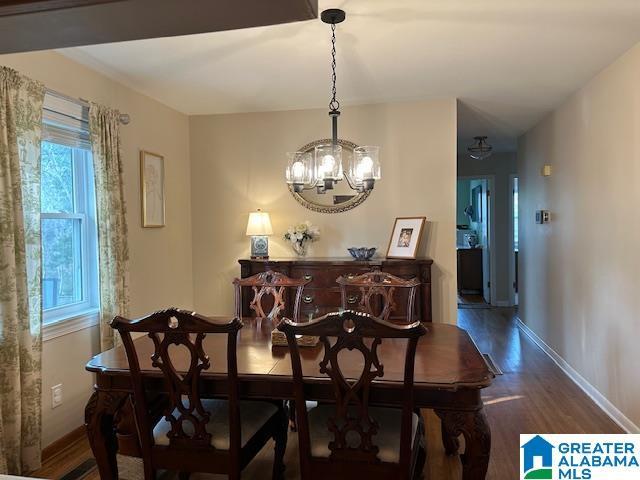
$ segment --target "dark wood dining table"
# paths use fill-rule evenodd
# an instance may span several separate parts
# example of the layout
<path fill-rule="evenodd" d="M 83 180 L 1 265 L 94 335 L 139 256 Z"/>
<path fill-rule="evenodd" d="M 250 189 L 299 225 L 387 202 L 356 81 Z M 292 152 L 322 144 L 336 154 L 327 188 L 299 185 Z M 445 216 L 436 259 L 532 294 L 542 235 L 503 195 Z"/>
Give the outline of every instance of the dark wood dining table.
<path fill-rule="evenodd" d="M 483 357 L 466 331 L 453 325 L 426 323 L 427 333 L 419 340 L 415 360 L 415 403 L 417 408 L 432 408 L 442 421 L 442 438 L 446 453 L 450 455 L 458 454 L 458 437 L 462 434 L 465 440 L 465 453 L 461 456 L 463 480 L 485 479 L 490 454 L 491 434 L 483 409 L 481 390 L 490 385 L 494 377 Z M 88 436 L 102 479 L 118 479 L 116 453 L 139 456 L 137 436 L 131 407 L 132 387 L 126 354 L 121 346 L 96 355 L 88 363 L 85 369 L 96 374 L 95 390 L 86 407 L 85 422 Z M 271 346 L 272 322 L 267 320 L 245 319 L 237 347 L 237 356 L 241 398 L 270 399 L 293 399 L 293 382 L 288 347 Z M 401 406 L 404 400 L 402 395 L 405 339 L 386 339 L 378 349 L 378 355 L 384 367 L 384 376 L 373 383 L 370 402 L 383 406 Z M 203 395 L 213 397 L 226 395 L 226 340 L 216 335 L 205 338 L 204 347 L 212 366 L 203 375 Z M 304 375 L 312 378 L 308 398 L 323 401 L 332 401 L 334 393 L 330 382 L 318 374 L 318 364 L 322 358 L 322 346 L 300 348 Z M 136 342 L 143 371 L 156 371 L 151 365 L 152 341 L 147 337 L 140 337 Z M 341 360 L 341 365 L 350 365 L 349 369 L 343 368 L 344 377 L 358 378 L 362 373 L 363 357 L 354 350 L 352 359 Z M 161 374 L 150 378 L 153 389 L 161 393 L 164 389 Z M 176 352 L 175 361 L 178 371 L 181 364 L 180 352 Z M 186 363 L 187 354 L 181 363 Z"/>

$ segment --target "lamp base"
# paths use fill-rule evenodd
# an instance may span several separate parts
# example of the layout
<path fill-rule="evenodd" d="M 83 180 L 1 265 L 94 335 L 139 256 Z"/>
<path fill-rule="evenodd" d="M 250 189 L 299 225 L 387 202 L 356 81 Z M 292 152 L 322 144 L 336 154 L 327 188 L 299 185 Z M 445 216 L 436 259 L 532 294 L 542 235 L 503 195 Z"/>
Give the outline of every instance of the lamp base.
<path fill-rule="evenodd" d="M 268 250 L 268 236 L 251 236 L 250 244 L 251 246 L 251 259 L 269 259 Z"/>

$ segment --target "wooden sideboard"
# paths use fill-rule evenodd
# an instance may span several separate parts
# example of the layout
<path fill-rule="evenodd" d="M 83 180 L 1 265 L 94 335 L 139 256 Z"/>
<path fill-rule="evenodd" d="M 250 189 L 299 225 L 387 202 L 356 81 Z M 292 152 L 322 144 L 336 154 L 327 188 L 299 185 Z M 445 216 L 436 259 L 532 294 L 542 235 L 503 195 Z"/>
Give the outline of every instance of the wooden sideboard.
<path fill-rule="evenodd" d="M 414 319 L 426 322 L 432 322 L 431 293 L 431 266 L 433 261 L 427 258 L 409 259 L 374 259 L 367 261 L 357 261 L 350 258 L 301 258 L 297 259 L 240 259 L 241 279 L 268 270 L 277 271 L 294 278 L 304 278 L 310 281 L 303 292 L 300 314 L 303 319 L 311 314 L 315 317 L 335 310 L 341 307 L 341 295 L 339 286 L 335 281 L 340 276 L 356 275 L 373 271 L 382 271 L 407 279 L 417 277 L 422 282 L 416 293 Z M 397 307 L 390 316 L 390 320 L 401 320 L 406 317 L 406 292 L 397 291 Z M 242 295 L 242 315 L 248 317 L 252 315 L 249 305 L 252 295 L 249 288 Z M 285 296 L 286 306 L 285 316 L 292 317 L 292 302 Z M 360 299 L 353 298 L 354 305 Z"/>

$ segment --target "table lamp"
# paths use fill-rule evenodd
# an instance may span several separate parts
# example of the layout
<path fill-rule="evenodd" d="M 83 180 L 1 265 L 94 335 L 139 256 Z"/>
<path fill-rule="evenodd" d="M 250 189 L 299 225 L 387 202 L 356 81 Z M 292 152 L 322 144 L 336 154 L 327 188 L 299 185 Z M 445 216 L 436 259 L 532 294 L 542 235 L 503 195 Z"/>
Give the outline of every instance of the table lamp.
<path fill-rule="evenodd" d="M 251 245 L 251 259 L 268 259 L 268 236 L 273 234 L 272 226 L 270 220 L 269 214 L 258 209 L 256 212 L 250 212 L 247 226 L 246 235 L 251 237 L 250 243 Z"/>

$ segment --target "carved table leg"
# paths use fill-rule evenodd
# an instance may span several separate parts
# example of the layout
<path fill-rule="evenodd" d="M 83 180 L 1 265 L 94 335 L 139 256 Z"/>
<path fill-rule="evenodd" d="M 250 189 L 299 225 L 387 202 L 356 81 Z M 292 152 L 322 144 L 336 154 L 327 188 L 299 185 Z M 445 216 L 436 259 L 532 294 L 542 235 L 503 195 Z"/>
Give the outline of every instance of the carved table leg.
<path fill-rule="evenodd" d="M 459 454 L 459 440 L 457 435 L 452 434 L 443 420 L 441 423 L 441 432 L 442 440 L 446 455 L 451 456 Z"/>
<path fill-rule="evenodd" d="M 436 414 L 441 418 L 443 425 L 443 441 L 448 454 L 448 448 L 457 450 L 457 438 L 461 433 L 465 439 L 465 452 L 461 457 L 463 469 L 463 480 L 483 480 L 486 475 L 490 456 L 491 440 L 491 433 L 484 412 L 481 408 L 480 410 L 471 412 L 436 410 Z"/>
<path fill-rule="evenodd" d="M 101 480 L 118 479 L 118 473 L 116 457 L 117 447 L 114 420 L 115 413 L 129 394 L 116 392 L 109 392 L 96 390 L 92 395 L 85 409 L 85 425 L 90 445 L 99 470 Z"/>

